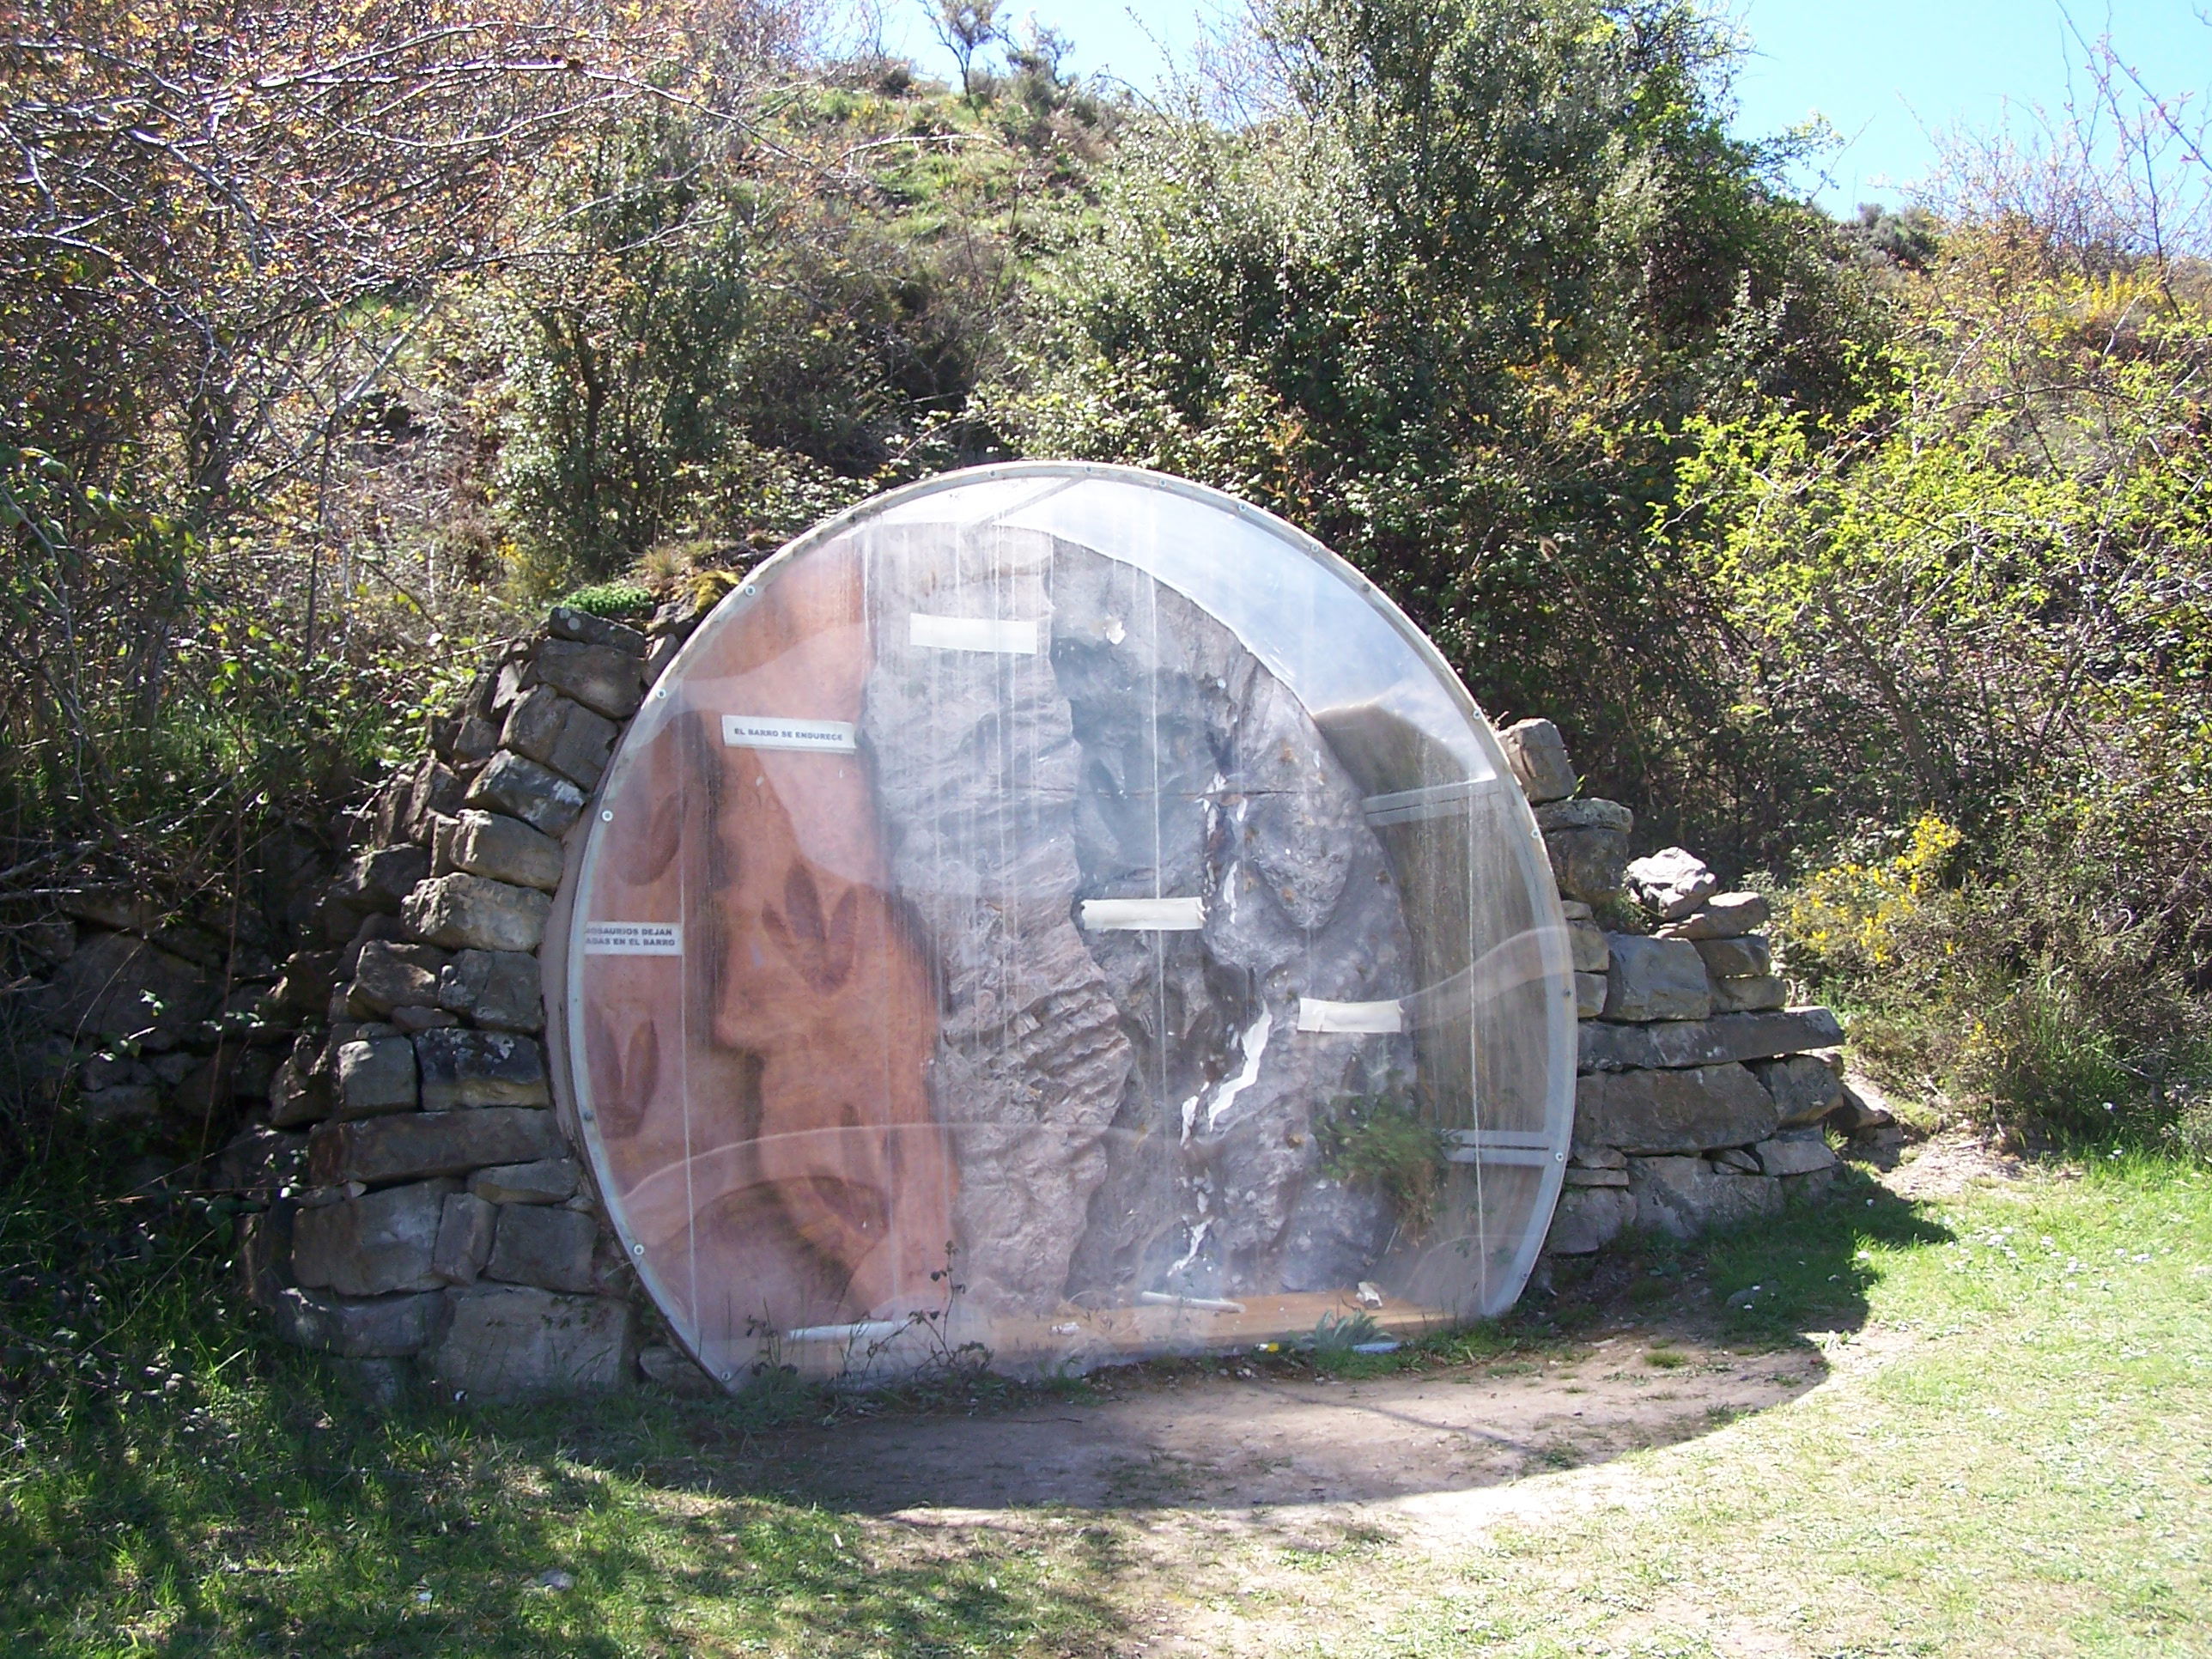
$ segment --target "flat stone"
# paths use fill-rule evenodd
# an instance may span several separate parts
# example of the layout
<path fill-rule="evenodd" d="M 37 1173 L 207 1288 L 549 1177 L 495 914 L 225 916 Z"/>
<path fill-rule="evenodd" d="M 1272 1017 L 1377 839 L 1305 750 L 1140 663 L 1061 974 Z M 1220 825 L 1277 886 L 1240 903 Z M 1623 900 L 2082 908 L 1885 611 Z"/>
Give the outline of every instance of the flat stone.
<path fill-rule="evenodd" d="M 593 1289 L 592 1257 L 599 1231 L 597 1221 L 588 1214 L 563 1208 L 527 1205 L 499 1206 L 494 1246 L 483 1274 L 488 1279 L 561 1291 L 586 1292 Z"/>
<path fill-rule="evenodd" d="M 346 1296 L 371 1297 L 392 1292 L 433 1290 L 444 1282 L 431 1271 L 445 1199 L 453 1189 L 451 1181 L 441 1180 L 389 1188 L 298 1213 L 294 1225 L 293 1274 L 302 1287 L 331 1289 Z"/>
<path fill-rule="evenodd" d="M 496 1212 L 492 1204 L 470 1192 L 448 1193 L 445 1198 L 430 1265 L 432 1274 L 445 1283 L 459 1286 L 476 1283 L 489 1255 L 493 1241 Z"/>
<path fill-rule="evenodd" d="M 351 1358 L 397 1357 L 416 1353 L 434 1340 L 445 1320 L 446 1297 L 441 1292 L 407 1293 L 368 1299 L 350 1298 L 297 1286 L 284 1286 L 274 1295 L 270 1310 L 279 1337 L 295 1345 Z"/>
<path fill-rule="evenodd" d="M 1578 1187 L 1561 1191 L 1543 1249 L 1549 1255 L 1579 1255 L 1594 1253 L 1609 1243 L 1637 1218 L 1637 1201 L 1626 1189 L 1610 1187 Z"/>
<path fill-rule="evenodd" d="M 1771 1010 L 1782 1008 L 1789 1001 L 1787 983 L 1776 975 L 1757 977 L 1715 979 L 1711 982 L 1713 1012 L 1723 1013 Z"/>
<path fill-rule="evenodd" d="M 1762 1173 L 1775 1176 L 1799 1176 L 1833 1169 L 1840 1161 L 1818 1131 L 1801 1131 L 1784 1133 L 1759 1143 L 1750 1150 Z"/>
<path fill-rule="evenodd" d="M 1719 889 L 1718 879 L 1701 860 L 1680 847 L 1672 847 L 1632 862 L 1624 868 L 1624 881 L 1628 891 L 1638 902 L 1666 921 L 1679 921 L 1692 913 Z"/>
<path fill-rule="evenodd" d="M 339 1047 L 337 1057 L 337 1115 L 343 1118 L 361 1118 L 414 1109 L 418 1103 L 417 1069 L 413 1043 L 408 1037 L 395 1036 L 348 1042 Z"/>
<path fill-rule="evenodd" d="M 428 873 L 426 853 L 419 847 L 398 843 L 362 852 L 347 861 L 331 884 L 331 895 L 357 911 L 394 913 L 407 893 Z"/>
<path fill-rule="evenodd" d="M 1618 803 L 1591 797 L 1547 804 L 1536 809 L 1535 815 L 1540 830 L 1547 836 L 1560 831 L 1599 829 L 1626 837 L 1633 831 L 1634 816 L 1631 810 Z"/>
<path fill-rule="evenodd" d="M 1770 1177 L 1723 1172 L 1705 1158 L 1694 1157 L 1632 1158 L 1629 1166 L 1637 1224 L 1681 1239 L 1711 1230 L 1779 1212 L 1784 1195 L 1780 1182 Z"/>
<path fill-rule="evenodd" d="M 606 647 L 635 658 L 646 653 L 647 641 L 646 633 L 632 626 L 569 606 L 554 606 L 548 615 L 548 633 L 555 638 Z"/>
<path fill-rule="evenodd" d="M 1607 989 L 1606 975 L 1578 972 L 1573 975 L 1577 998 L 1578 1019 L 1595 1019 L 1602 1012 Z"/>
<path fill-rule="evenodd" d="M 1763 937 L 1749 935 L 1694 942 L 1709 973 L 1715 978 L 1765 977 L 1772 973 L 1772 955 L 1768 943 Z"/>
<path fill-rule="evenodd" d="M 585 797 L 576 785 L 543 764 L 507 750 L 501 750 L 477 776 L 465 801 L 467 806 L 489 809 L 511 816 L 550 836 L 559 836 L 573 823 L 582 810 Z"/>
<path fill-rule="evenodd" d="M 1573 1139 L 1575 1155 L 1588 1161 L 1589 1153 L 1602 1147 L 1644 1155 L 1699 1152 L 1715 1148 L 1747 1145 L 1771 1135 L 1779 1125 L 1773 1098 L 1743 1065 L 1723 1064 L 1695 1068 L 1586 1073 L 1578 1079 Z"/>
<path fill-rule="evenodd" d="M 403 909 L 408 926 L 422 939 L 447 948 L 519 951 L 533 951 L 542 941 L 551 900 L 543 892 L 458 871 L 420 883 Z"/>
<path fill-rule="evenodd" d="M 551 892 L 560 885 L 565 860 L 561 843 L 515 817 L 470 809 L 440 824 L 434 842 L 438 874 L 457 870 L 516 885 Z"/>
<path fill-rule="evenodd" d="M 149 1084 L 116 1085 L 104 1091 L 83 1092 L 77 1097 L 77 1113 L 84 1122 L 97 1128 L 148 1122 L 161 1115 L 164 1102 L 163 1091 L 156 1084 Z"/>
<path fill-rule="evenodd" d="M 1564 1184 L 1570 1188 L 1625 1188 L 1629 1184 L 1626 1169 L 1605 1169 L 1571 1165 L 1564 1173 Z"/>
<path fill-rule="evenodd" d="M 1717 1167 L 1727 1171 L 1754 1175 L 1765 1173 L 1758 1159 L 1747 1150 L 1741 1148 L 1726 1148 L 1708 1153 L 1709 1159 Z"/>
<path fill-rule="evenodd" d="M 628 1303 L 607 1297 L 555 1295 L 542 1290 L 482 1285 L 451 1293 L 451 1322 L 428 1360 L 430 1374 L 441 1389 L 479 1398 L 604 1392 L 619 1389 L 630 1380 L 633 1363 L 632 1313 Z"/>
<path fill-rule="evenodd" d="M 1561 913 L 1564 919 L 1569 922 L 1589 921 L 1594 919 L 1594 909 L 1590 903 L 1580 901 L 1563 898 L 1560 903 Z"/>
<path fill-rule="evenodd" d="M 363 944 L 356 959 L 353 979 L 348 993 L 348 1007 L 354 1018 L 383 1018 L 398 1006 L 435 1007 L 437 1001 L 438 975 L 448 958 L 445 952 L 427 945 L 374 940 Z"/>
<path fill-rule="evenodd" d="M 394 1009 L 390 1017 L 391 1024 L 401 1033 L 410 1035 L 429 1030 L 450 1028 L 460 1024 L 459 1018 L 452 1012 L 435 1007 L 407 1006 Z"/>
<path fill-rule="evenodd" d="M 534 1033 L 544 1029 L 544 1015 L 538 959 L 532 954 L 517 951 L 464 951 L 441 972 L 439 991 L 440 1006 L 469 1018 L 477 1025 L 494 1030 Z"/>
<path fill-rule="evenodd" d="M 1668 923 L 1656 930 L 1659 937 L 1698 940 L 1740 937 L 1752 933 L 1765 925 L 1771 918 L 1771 906 L 1764 896 L 1751 891 L 1717 895 L 1686 918 Z"/>
<path fill-rule="evenodd" d="M 1752 1061 L 1750 1068 L 1775 1100 L 1784 1128 L 1812 1125 L 1827 1115 L 1841 1101 L 1843 1085 L 1835 1066 L 1822 1056 L 1798 1054 L 1784 1059 Z"/>
<path fill-rule="evenodd" d="M 319 1185 L 329 1186 L 355 1181 L 374 1184 L 441 1175 L 459 1175 L 480 1167 L 520 1163 L 564 1155 L 567 1149 L 551 1111 L 530 1108 L 488 1107 L 445 1113 L 410 1113 L 357 1121 L 328 1121 L 313 1130 L 310 1144 L 310 1176 Z"/>
<path fill-rule="evenodd" d="M 577 1194 L 580 1176 L 579 1166 L 572 1159 L 560 1158 L 480 1170 L 469 1178 L 469 1191 L 493 1204 L 560 1204 Z"/>
<path fill-rule="evenodd" d="M 1846 1073 L 1842 1083 L 1840 1097 L 1832 1115 L 1833 1126 L 1845 1134 L 1858 1134 L 1888 1127 L 1896 1123 L 1896 1115 L 1884 1093 L 1869 1079 L 1856 1073 Z"/>
<path fill-rule="evenodd" d="M 1705 1021 L 1673 1021 L 1645 1025 L 1620 1024 L 1602 1021 L 1586 1022 L 1579 1027 L 1580 1066 L 1586 1071 L 1698 1066 L 1778 1056 L 1835 1046 L 1842 1042 L 1842 1029 L 1831 1010 L 1813 1005 L 1767 1012 L 1718 1015 Z"/>
<path fill-rule="evenodd" d="M 1711 1012 L 1711 984 L 1701 957 L 1692 944 L 1627 934 L 1607 935 L 1610 955 L 1607 994 L 1601 1018 L 1607 1021 L 1701 1020 Z"/>
<path fill-rule="evenodd" d="M 1571 1154 L 1570 1167 L 1580 1166 L 1598 1169 L 1625 1170 L 1626 1166 L 1626 1155 L 1617 1148 L 1607 1146 L 1585 1146 L 1576 1148 Z"/>
<path fill-rule="evenodd" d="M 1610 964 L 1610 950 L 1605 931 L 1593 922 L 1579 921 L 1568 924 L 1573 969 L 1577 973 L 1604 975 Z"/>
<path fill-rule="evenodd" d="M 1571 798 L 1580 786 L 1557 725 L 1547 719 L 1533 718 L 1522 720 L 1497 734 L 1511 771 L 1531 804 L 1540 805 Z"/>
<path fill-rule="evenodd" d="M 550 1101 L 543 1048 L 536 1040 L 515 1033 L 464 1029 L 423 1031 L 414 1039 L 424 1111 L 436 1112 L 465 1107 L 544 1105 Z"/>
<path fill-rule="evenodd" d="M 625 720 L 635 713 L 642 696 L 642 679 L 638 656 L 605 646 L 555 639 L 547 641 L 538 650 L 533 662 L 537 677 L 602 716 L 615 720 Z"/>

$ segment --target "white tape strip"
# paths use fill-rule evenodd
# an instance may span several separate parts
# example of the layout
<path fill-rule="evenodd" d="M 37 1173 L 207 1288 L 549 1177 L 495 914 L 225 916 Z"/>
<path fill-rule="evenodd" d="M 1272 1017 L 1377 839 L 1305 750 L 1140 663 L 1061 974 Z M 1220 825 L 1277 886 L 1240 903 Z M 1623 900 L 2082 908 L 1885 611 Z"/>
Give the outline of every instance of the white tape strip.
<path fill-rule="evenodd" d="M 780 750 L 849 753 L 856 751 L 855 727 L 852 723 L 829 720 L 803 720 L 772 716 L 726 714 L 722 717 L 722 736 L 726 746 Z"/>
<path fill-rule="evenodd" d="M 1001 619 L 963 617 L 910 613 L 910 641 L 916 648 L 1036 655 L 1039 649 L 1039 623 L 1034 619 Z"/>
<path fill-rule="evenodd" d="M 585 931 L 585 954 L 588 956 L 639 956 L 681 957 L 684 954 L 680 924 L 618 921 L 587 921 Z"/>
<path fill-rule="evenodd" d="M 1405 1030 L 1403 1009 L 1400 1000 L 1348 1002 L 1301 997 L 1297 1027 L 1301 1033 L 1396 1034 Z"/>
<path fill-rule="evenodd" d="M 1082 927 L 1091 931 L 1193 931 L 1203 928 L 1206 915 L 1203 897 L 1149 898 L 1083 900 L 1079 917 Z"/>

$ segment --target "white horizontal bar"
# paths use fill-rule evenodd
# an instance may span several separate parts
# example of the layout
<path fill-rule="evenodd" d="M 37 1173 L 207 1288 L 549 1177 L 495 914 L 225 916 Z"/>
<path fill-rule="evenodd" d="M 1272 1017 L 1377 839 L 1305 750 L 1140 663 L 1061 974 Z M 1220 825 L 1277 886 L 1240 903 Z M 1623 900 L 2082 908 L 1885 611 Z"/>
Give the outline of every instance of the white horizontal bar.
<path fill-rule="evenodd" d="M 1242 1315 L 1247 1311 L 1245 1304 L 1228 1299 L 1188 1297 L 1154 1291 L 1139 1292 L 1138 1302 L 1146 1305 L 1170 1306 L 1196 1310 Z"/>
<path fill-rule="evenodd" d="M 1493 784 L 1496 780 L 1463 781 L 1369 797 L 1363 799 L 1363 811 L 1370 824 L 1382 825 L 1449 815 L 1480 792 Z"/>
<path fill-rule="evenodd" d="M 620 921 L 589 921 L 585 927 L 585 955 L 589 956 L 635 956 L 681 957 L 684 954 L 681 924 Z"/>
<path fill-rule="evenodd" d="M 777 750 L 853 753 L 856 749 L 855 726 L 850 722 L 794 719 L 774 716 L 725 714 L 722 718 L 722 738 L 726 746 Z"/>
<path fill-rule="evenodd" d="M 800 1328 L 785 1333 L 785 1340 L 794 1341 L 853 1340 L 873 1340 L 895 1334 L 906 1328 L 901 1322 L 875 1321 L 843 1324 Z"/>
<path fill-rule="evenodd" d="M 1081 926 L 1090 931 L 1194 931 L 1202 928 L 1206 916 L 1203 897 L 1186 897 L 1094 899 L 1082 901 L 1079 915 Z"/>
<path fill-rule="evenodd" d="M 1358 1034 L 1397 1034 L 1404 1030 L 1403 1008 L 1398 1000 L 1352 1002 L 1301 997 L 1296 1030 L 1302 1032 Z"/>
<path fill-rule="evenodd" d="M 916 612 L 910 614 L 910 641 L 917 648 L 1036 655 L 1039 649 L 1039 625 L 1036 619 L 1002 619 L 946 617 Z"/>
<path fill-rule="evenodd" d="M 1563 1156 L 1539 1148 L 1520 1148 L 1479 1146 L 1455 1147 L 1446 1153 L 1447 1162 L 1465 1164 L 1474 1164 L 1541 1167 L 1564 1160 Z"/>
<path fill-rule="evenodd" d="M 1492 1148 L 1534 1149 L 1549 1151 L 1552 1146 L 1551 1137 L 1540 1131 L 1464 1130 L 1449 1132 L 1446 1137 L 1459 1146 Z"/>

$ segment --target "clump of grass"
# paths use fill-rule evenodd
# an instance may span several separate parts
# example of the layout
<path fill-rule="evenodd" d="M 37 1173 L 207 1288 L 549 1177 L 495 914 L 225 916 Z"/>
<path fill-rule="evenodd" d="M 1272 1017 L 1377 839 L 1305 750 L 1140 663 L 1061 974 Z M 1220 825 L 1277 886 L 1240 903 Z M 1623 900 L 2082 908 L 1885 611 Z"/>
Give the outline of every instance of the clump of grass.
<path fill-rule="evenodd" d="M 650 590 L 635 582 L 615 580 L 578 587 L 567 593 L 557 603 L 562 605 L 603 618 L 618 619 L 649 612 L 656 604 Z"/>
<path fill-rule="evenodd" d="M 1417 1239 L 1432 1224 L 1449 1146 L 1443 1133 L 1421 1118 L 1417 1107 L 1400 1092 L 1342 1096 L 1315 1125 L 1324 1170 L 1344 1183 L 1378 1190 L 1389 1200 L 1406 1234 Z"/>

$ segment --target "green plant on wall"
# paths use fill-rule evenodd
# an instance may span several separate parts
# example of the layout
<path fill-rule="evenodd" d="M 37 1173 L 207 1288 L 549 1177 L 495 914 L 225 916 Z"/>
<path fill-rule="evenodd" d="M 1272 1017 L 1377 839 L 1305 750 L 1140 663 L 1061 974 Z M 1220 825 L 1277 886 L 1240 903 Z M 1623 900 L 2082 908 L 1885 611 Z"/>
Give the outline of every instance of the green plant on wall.
<path fill-rule="evenodd" d="M 1402 1080 L 1394 1076 L 1380 1091 L 1338 1097 L 1315 1128 L 1325 1171 L 1346 1184 L 1379 1191 L 1389 1200 L 1403 1232 L 1416 1238 L 1425 1234 L 1432 1222 L 1449 1145 L 1443 1133 L 1422 1119 Z"/>

